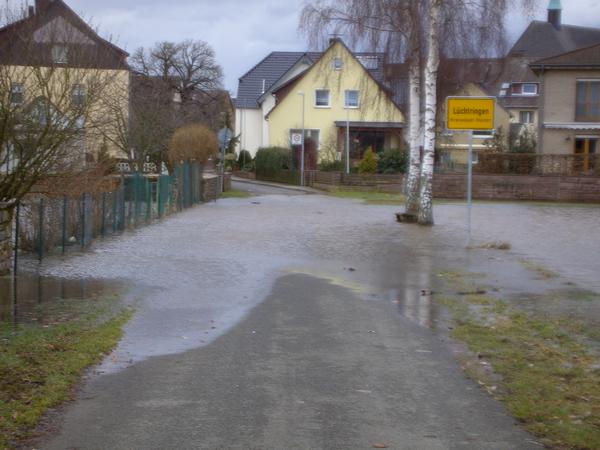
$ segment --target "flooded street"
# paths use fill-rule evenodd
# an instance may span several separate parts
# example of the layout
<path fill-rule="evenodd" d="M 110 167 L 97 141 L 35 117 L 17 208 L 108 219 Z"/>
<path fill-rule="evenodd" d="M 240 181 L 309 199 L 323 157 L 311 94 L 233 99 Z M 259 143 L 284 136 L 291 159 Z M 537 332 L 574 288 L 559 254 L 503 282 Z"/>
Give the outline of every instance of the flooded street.
<path fill-rule="evenodd" d="M 82 394 L 95 400 L 75 403 L 67 413 L 64 429 L 46 448 L 96 448 L 109 441 L 109 448 L 163 448 L 169 442 L 180 442 L 179 448 L 191 447 L 181 434 L 205 438 L 206 448 L 245 448 L 242 442 L 255 442 L 259 448 L 283 448 L 276 444 L 299 419 L 310 425 L 294 442 L 302 448 L 335 448 L 345 441 L 366 446 L 369 442 L 349 431 L 365 420 L 365 433 L 375 439 L 379 431 L 391 442 L 398 442 L 402 433 L 392 422 L 414 426 L 415 420 L 425 424 L 411 435 L 413 445 L 392 448 L 528 448 L 532 438 L 515 427 L 502 408 L 471 385 L 447 351 L 442 334 L 432 333 L 442 322 L 444 312 L 426 294 L 439 286 L 439 273 L 454 271 L 478 274 L 482 283 L 509 297 L 524 292 L 534 295 L 548 290 L 575 289 L 600 291 L 597 278 L 599 241 L 590 236 L 600 217 L 600 208 L 501 204 L 475 204 L 471 245 L 467 247 L 464 204 L 442 204 L 435 207 L 436 227 L 425 228 L 395 223 L 396 206 L 371 206 L 356 201 L 260 186 L 248 189 L 263 195 L 240 199 L 227 199 L 193 208 L 151 226 L 94 244 L 90 252 L 65 259 L 46 260 L 39 269 L 44 276 L 71 279 L 117 280 L 131 287 L 127 299 L 137 308 L 116 351 L 94 373 Z M 316 400 L 321 396 L 340 396 L 340 403 L 330 412 L 337 428 L 329 431 L 319 418 L 333 404 Z M 459 425 L 444 420 L 462 407 L 482 412 Z M 378 394 L 368 399 L 349 397 L 328 388 L 333 380 L 350 391 Z M 493 241 L 510 242 L 511 251 L 480 249 L 478 245 Z M 559 273 L 544 279 L 523 260 Z M 375 423 L 398 402 L 404 402 L 379 429 Z M 598 302 L 587 302 L 583 316 L 598 314 Z M 167 410 L 175 422 L 157 423 Z M 235 423 L 226 440 L 221 430 Z M 371 412 L 357 407 L 362 400 L 372 408 Z M 118 424 L 109 411 L 120 410 Z M 247 382 L 246 391 L 230 395 Z M 350 377 L 354 372 L 365 375 L 361 380 Z M 310 429 L 324 433 L 313 437 Z M 362 357 L 376 350 L 371 359 Z M 397 374 L 391 382 L 388 372 Z"/>

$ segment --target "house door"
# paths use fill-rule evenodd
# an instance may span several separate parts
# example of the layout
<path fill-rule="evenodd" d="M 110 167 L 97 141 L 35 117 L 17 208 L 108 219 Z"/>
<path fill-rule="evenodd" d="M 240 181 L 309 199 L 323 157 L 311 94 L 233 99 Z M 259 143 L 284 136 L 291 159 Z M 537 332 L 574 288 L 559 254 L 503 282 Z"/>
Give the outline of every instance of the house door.
<path fill-rule="evenodd" d="M 598 153 L 598 138 L 586 137 L 577 137 L 576 136 L 574 154 L 583 156 L 577 158 L 575 164 L 578 169 L 584 172 L 594 171 L 596 168 L 596 156 Z"/>

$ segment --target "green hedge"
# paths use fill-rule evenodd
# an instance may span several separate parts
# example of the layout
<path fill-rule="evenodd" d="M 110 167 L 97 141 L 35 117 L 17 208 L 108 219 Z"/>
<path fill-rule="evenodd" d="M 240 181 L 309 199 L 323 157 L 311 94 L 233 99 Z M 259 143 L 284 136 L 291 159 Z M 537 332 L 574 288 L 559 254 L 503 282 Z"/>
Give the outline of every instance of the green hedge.
<path fill-rule="evenodd" d="M 255 158 L 255 164 L 257 173 L 263 171 L 275 171 L 289 169 L 291 168 L 292 153 L 290 149 L 281 147 L 264 147 L 258 149 Z"/>

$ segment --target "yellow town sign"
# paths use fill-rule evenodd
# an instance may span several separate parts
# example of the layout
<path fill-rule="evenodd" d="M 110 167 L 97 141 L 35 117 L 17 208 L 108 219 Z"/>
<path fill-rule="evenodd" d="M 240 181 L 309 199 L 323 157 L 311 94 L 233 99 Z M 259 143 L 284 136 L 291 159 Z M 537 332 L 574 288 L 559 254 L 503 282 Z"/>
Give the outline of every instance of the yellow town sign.
<path fill-rule="evenodd" d="M 447 116 L 447 129 L 452 130 L 494 130 L 494 121 L 495 97 L 448 97 L 446 106 Z"/>

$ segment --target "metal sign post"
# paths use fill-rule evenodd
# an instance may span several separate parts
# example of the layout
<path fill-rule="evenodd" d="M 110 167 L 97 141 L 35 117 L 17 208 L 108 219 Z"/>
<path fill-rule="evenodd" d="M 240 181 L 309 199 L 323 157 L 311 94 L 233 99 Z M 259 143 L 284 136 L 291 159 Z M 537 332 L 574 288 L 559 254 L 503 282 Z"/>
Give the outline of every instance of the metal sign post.
<path fill-rule="evenodd" d="M 220 195 L 224 192 L 225 158 L 225 152 L 227 147 L 228 147 L 233 135 L 233 131 L 225 127 L 220 129 L 217 136 L 219 144 L 221 165 L 220 170 L 220 175 L 221 179 L 220 186 Z"/>
<path fill-rule="evenodd" d="M 467 225 L 468 241 L 467 246 L 470 242 L 472 227 L 472 180 L 473 158 L 473 130 L 484 130 L 489 131 L 494 129 L 495 111 L 495 103 L 496 99 L 493 97 L 448 97 L 446 103 L 446 122 L 448 130 L 459 130 L 466 131 L 468 135 L 467 168 Z"/>
<path fill-rule="evenodd" d="M 468 245 L 470 242 L 471 236 L 472 202 L 472 175 L 473 137 L 473 131 L 469 129 L 468 134 L 468 161 L 467 168 L 468 166 L 467 175 L 467 198 L 468 220 Z"/>

